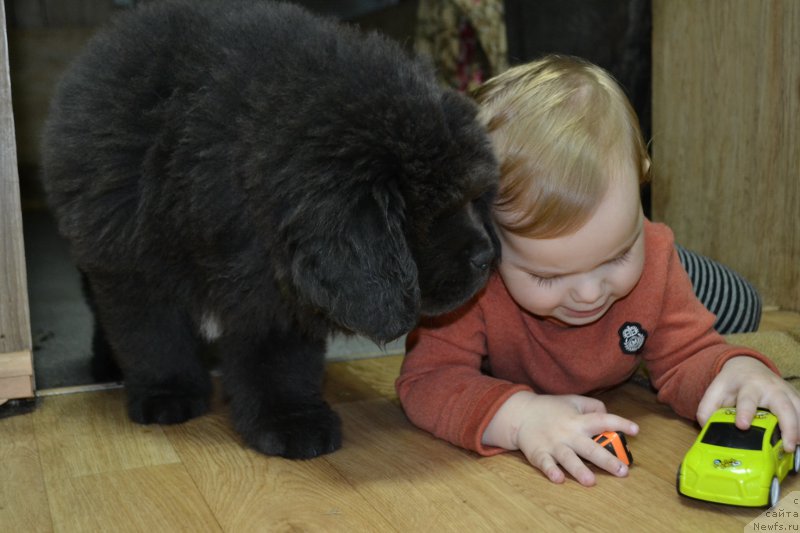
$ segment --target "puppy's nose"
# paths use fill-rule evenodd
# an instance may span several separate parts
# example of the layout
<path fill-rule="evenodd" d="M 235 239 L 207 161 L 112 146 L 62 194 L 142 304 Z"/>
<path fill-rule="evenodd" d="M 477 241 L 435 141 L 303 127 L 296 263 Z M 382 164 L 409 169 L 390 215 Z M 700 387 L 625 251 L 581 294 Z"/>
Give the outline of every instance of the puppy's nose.
<path fill-rule="evenodd" d="M 483 248 L 477 252 L 473 252 L 470 262 L 473 267 L 474 268 L 480 271 L 484 271 L 488 269 L 494 257 L 493 251 L 489 248 Z"/>

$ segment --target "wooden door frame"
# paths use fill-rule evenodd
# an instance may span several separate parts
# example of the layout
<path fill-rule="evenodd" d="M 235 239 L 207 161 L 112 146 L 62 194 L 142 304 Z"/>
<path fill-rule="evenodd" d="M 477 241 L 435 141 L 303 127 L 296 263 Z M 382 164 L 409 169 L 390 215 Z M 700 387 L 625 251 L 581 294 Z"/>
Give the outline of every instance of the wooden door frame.
<path fill-rule="evenodd" d="M 35 392 L 29 307 L 20 197 L 15 131 L 10 83 L 7 28 L 4 3 L 0 3 L 0 27 L 2 34 L 0 41 L 0 405 L 11 399 L 34 397 Z"/>

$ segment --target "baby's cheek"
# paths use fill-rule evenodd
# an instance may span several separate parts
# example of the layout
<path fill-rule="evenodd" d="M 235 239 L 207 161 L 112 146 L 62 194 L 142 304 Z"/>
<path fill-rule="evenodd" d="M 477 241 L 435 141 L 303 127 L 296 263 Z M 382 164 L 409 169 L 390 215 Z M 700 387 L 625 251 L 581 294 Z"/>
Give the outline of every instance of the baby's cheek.
<path fill-rule="evenodd" d="M 507 283 L 507 287 L 512 297 L 519 306 L 532 313 L 538 315 L 549 315 L 552 310 L 557 306 L 557 297 L 552 289 L 545 288 L 537 286 L 535 280 L 529 280 L 525 283 L 518 279 L 516 283 Z"/>
<path fill-rule="evenodd" d="M 626 269 L 621 275 L 618 285 L 620 293 L 620 297 L 624 296 L 631 292 L 638 282 L 641 277 L 642 271 L 641 265 L 631 265 L 631 268 Z"/>
<path fill-rule="evenodd" d="M 529 311 L 539 315 L 549 316 L 557 308 L 563 305 L 563 289 L 550 287 L 552 288 L 538 288 L 530 292 L 528 303 L 525 308 Z"/>

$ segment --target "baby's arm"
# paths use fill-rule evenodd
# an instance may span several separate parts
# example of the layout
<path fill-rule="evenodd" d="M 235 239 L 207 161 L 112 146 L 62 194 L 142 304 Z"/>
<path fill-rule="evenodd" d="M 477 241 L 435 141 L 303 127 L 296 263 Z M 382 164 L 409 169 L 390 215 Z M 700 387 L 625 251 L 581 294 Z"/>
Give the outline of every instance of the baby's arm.
<path fill-rule="evenodd" d="M 592 440 L 592 436 L 605 431 L 621 431 L 629 435 L 637 435 L 639 426 L 629 420 L 607 413 L 604 404 L 598 400 L 579 395 L 538 395 L 532 392 L 522 391 L 514 394 L 503 404 L 494 416 L 483 434 L 482 444 L 512 450 L 521 450 L 529 462 L 541 470 L 552 482 L 561 483 L 565 478 L 559 464 L 580 483 L 585 486 L 595 485 L 595 474 L 583 463 L 582 458 L 611 473 L 621 477 L 627 475 L 628 469 L 626 465 Z"/>
<path fill-rule="evenodd" d="M 768 409 L 778 417 L 785 450 L 792 453 L 800 442 L 800 396 L 794 387 L 777 375 L 758 359 L 747 356 L 737 356 L 726 361 L 719 372 L 706 391 L 698 407 L 697 421 L 703 426 L 716 408 L 736 405 L 737 410 L 736 425 L 741 429 L 748 429 L 758 406 Z"/>

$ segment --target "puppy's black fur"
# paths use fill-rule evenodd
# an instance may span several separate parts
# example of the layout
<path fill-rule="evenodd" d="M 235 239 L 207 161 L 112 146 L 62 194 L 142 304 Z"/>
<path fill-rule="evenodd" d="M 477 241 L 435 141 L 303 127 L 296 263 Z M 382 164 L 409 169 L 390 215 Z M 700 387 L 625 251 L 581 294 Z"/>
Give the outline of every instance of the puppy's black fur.
<path fill-rule="evenodd" d="M 304 459 L 335 450 L 341 442 L 339 419 L 320 396 L 326 337 L 334 330 L 361 333 L 380 343 L 397 337 L 415 326 L 420 314 L 436 314 L 456 308 L 482 287 L 499 249 L 488 215 L 498 171 L 484 130 L 476 123 L 474 106 L 460 95 L 439 88 L 430 69 L 405 55 L 398 46 L 376 35 L 363 35 L 287 4 L 227 0 L 215 2 L 175 1 L 146 4 L 94 38 L 63 79 L 54 99 L 44 135 L 43 162 L 47 197 L 86 281 L 98 320 L 95 351 L 112 350 L 125 378 L 131 419 L 141 423 L 176 423 L 207 412 L 211 388 L 209 377 L 196 355 L 205 343 L 217 339 L 235 426 L 249 445 L 264 453 Z"/>

